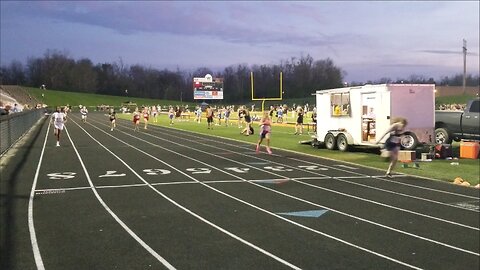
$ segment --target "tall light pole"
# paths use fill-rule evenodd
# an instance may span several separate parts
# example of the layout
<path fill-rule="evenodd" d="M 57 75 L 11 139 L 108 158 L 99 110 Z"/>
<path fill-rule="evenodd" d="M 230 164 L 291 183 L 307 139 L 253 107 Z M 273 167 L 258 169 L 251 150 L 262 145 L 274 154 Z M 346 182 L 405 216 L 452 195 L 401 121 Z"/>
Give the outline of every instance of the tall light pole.
<path fill-rule="evenodd" d="M 466 92 L 466 64 L 467 46 L 467 42 L 464 38 L 463 40 L 463 93 L 465 96 Z"/>

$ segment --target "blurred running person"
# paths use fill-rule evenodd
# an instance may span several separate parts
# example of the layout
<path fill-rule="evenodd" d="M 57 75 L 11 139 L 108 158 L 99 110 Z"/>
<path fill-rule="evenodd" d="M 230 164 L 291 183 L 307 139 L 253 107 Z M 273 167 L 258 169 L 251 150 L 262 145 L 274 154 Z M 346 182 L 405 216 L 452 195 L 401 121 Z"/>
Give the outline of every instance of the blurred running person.
<path fill-rule="evenodd" d="M 148 122 L 149 118 L 149 114 L 148 107 L 144 107 L 142 112 L 144 123 L 144 129 L 147 129 Z"/>
<path fill-rule="evenodd" d="M 116 113 L 114 109 L 115 108 L 111 108 L 110 110 L 109 119 L 111 123 L 111 131 L 113 131 L 116 126 Z"/>
<path fill-rule="evenodd" d="M 59 140 L 60 142 L 60 136 L 61 132 L 63 129 L 67 119 L 63 108 L 57 107 L 55 112 L 53 113 L 51 121 L 53 123 L 54 127 L 54 135 L 56 136 L 57 140 L 56 147 L 60 146 Z"/>
<path fill-rule="evenodd" d="M 408 123 L 405 118 L 398 117 L 392 119 L 392 124 L 386 132 L 377 140 L 377 145 L 387 135 L 389 135 L 385 142 L 385 149 L 388 153 L 390 159 L 390 163 L 385 176 L 389 178 L 393 178 L 392 177 L 391 173 L 395 166 L 398 160 L 398 156 L 401 146 L 401 137 Z"/>
<path fill-rule="evenodd" d="M 87 106 L 83 106 L 80 111 L 82 120 L 85 124 L 86 123 L 88 111 L 89 110 L 85 107 Z"/>
<path fill-rule="evenodd" d="M 134 126 L 134 131 L 139 131 L 140 114 L 140 111 L 139 113 L 138 108 L 136 108 L 133 114 L 133 119 L 132 119 Z"/>
<path fill-rule="evenodd" d="M 260 121 L 260 130 L 259 135 L 260 137 L 258 142 L 257 143 L 256 147 L 256 151 L 258 154 L 260 150 L 260 146 L 264 138 L 266 141 L 266 149 L 268 153 L 268 154 L 272 154 L 272 152 L 270 148 L 270 144 L 271 124 L 271 120 L 269 116 L 269 112 L 265 111 L 261 120 Z"/>

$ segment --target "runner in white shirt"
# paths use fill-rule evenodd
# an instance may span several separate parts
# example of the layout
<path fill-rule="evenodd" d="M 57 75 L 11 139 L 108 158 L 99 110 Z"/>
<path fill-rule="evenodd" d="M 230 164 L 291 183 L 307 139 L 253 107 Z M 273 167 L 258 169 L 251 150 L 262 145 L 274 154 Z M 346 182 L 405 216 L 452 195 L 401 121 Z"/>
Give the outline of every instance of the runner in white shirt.
<path fill-rule="evenodd" d="M 64 125 L 66 121 L 66 115 L 63 108 L 57 107 L 56 112 L 55 111 L 52 115 L 51 124 L 52 122 L 55 128 L 54 131 L 54 133 L 57 139 L 57 143 L 56 146 L 60 146 L 59 142 L 60 140 L 60 134 L 64 127 Z"/>
<path fill-rule="evenodd" d="M 86 123 L 87 116 L 88 112 L 88 108 L 87 110 L 86 106 L 83 106 L 81 110 L 80 109 L 81 117 L 83 122 Z"/>

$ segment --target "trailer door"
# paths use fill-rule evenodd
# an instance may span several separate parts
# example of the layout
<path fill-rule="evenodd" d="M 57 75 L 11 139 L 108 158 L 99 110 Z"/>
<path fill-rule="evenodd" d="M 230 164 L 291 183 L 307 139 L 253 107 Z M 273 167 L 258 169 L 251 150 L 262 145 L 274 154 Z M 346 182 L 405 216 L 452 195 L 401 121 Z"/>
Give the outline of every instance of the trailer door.
<path fill-rule="evenodd" d="M 362 142 L 374 143 L 376 139 L 376 114 L 378 110 L 378 105 L 376 101 L 377 99 L 377 93 L 372 92 L 361 93 L 362 123 L 361 133 Z"/>

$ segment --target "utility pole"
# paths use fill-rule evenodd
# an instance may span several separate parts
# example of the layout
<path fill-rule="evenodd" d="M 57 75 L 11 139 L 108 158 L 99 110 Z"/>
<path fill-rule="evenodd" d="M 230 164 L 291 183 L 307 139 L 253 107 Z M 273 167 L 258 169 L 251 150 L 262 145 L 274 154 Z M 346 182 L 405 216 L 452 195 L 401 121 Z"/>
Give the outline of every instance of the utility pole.
<path fill-rule="evenodd" d="M 464 38 L 463 40 L 463 93 L 465 96 L 466 92 L 466 64 L 467 46 L 467 42 Z"/>

